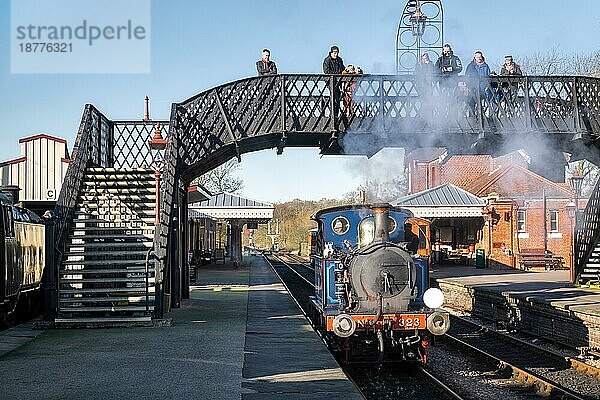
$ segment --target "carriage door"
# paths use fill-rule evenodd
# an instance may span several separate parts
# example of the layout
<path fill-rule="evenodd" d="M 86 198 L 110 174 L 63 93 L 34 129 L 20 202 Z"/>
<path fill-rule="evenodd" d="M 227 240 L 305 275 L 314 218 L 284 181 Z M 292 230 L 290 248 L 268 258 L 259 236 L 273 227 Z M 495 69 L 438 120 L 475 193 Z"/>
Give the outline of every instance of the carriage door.
<path fill-rule="evenodd" d="M 12 206 L 2 206 L 2 218 L 4 238 L 3 243 L 4 247 L 3 256 L 5 276 L 5 289 L 4 287 L 5 298 L 18 294 L 23 272 L 22 265 L 16 257 L 16 242 L 14 232 L 14 223 L 12 211 Z"/>

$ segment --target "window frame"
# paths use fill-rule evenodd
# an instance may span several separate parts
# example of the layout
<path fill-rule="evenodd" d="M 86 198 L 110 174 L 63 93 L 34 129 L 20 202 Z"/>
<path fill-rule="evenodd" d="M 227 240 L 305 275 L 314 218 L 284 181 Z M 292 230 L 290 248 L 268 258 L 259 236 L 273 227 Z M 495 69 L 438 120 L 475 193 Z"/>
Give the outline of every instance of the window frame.
<path fill-rule="evenodd" d="M 527 210 L 517 210 L 517 231 L 518 233 L 522 233 L 527 232 Z M 522 227 L 521 229 L 521 225 L 522 223 Z"/>
<path fill-rule="evenodd" d="M 549 210 L 550 220 L 550 228 L 549 232 L 556 233 L 554 232 L 559 232 L 559 211 L 557 210 Z M 553 227 L 553 223 L 556 225 L 554 229 Z M 555 218 L 554 222 L 553 220 L 553 215 Z"/>

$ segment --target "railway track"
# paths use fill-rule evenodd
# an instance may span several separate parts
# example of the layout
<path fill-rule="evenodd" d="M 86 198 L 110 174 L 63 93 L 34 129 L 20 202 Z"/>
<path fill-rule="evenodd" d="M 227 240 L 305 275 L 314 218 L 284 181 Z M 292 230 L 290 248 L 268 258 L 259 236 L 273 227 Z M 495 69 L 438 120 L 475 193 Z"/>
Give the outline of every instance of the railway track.
<path fill-rule="evenodd" d="M 398 398 L 463 400 L 462 398 L 439 379 L 433 373 L 422 368 L 410 369 L 403 371 L 389 369 L 381 371 L 372 367 L 354 367 L 342 369 L 366 399 L 375 399 Z M 266 257 L 279 277 L 298 305 L 307 319 L 326 344 L 330 348 L 325 336 L 321 334 L 310 317 L 311 313 L 309 296 L 314 295 L 314 270 L 303 260 L 293 256 L 272 254 Z"/>
<path fill-rule="evenodd" d="M 572 358 L 566 357 L 522 340 L 500 332 L 492 330 L 460 317 L 453 316 L 451 320 L 451 330 L 440 340 L 452 346 L 457 346 L 465 351 L 497 364 L 499 369 L 511 374 L 514 384 L 524 387 L 528 387 L 537 393 L 551 398 L 564 399 L 600 399 L 600 370 L 584 364 Z"/>

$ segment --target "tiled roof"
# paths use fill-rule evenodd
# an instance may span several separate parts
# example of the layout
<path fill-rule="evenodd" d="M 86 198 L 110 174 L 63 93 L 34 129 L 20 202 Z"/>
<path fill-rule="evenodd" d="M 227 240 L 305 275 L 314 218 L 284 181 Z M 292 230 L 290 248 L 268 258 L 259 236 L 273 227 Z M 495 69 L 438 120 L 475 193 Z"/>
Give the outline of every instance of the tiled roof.
<path fill-rule="evenodd" d="M 542 189 L 546 190 L 546 195 L 551 197 L 564 198 L 569 198 L 572 194 L 570 190 L 565 184 L 553 182 L 517 164 L 509 164 L 498 169 L 474 182 L 464 189 L 479 196 L 485 196 L 492 192 L 500 193 L 503 196 L 512 198 L 523 197 L 537 197 L 541 195 Z"/>
<path fill-rule="evenodd" d="M 446 184 L 407 196 L 396 201 L 393 205 L 404 206 L 484 206 L 486 201 L 452 184 Z"/>
<path fill-rule="evenodd" d="M 489 173 L 491 169 L 492 156 L 488 155 L 454 155 L 448 159 L 448 161 L 442 165 L 442 176 L 441 181 L 447 183 L 451 183 L 458 187 L 465 188 L 467 187 L 482 176 Z"/>
<path fill-rule="evenodd" d="M 426 148 L 418 148 L 412 151 L 406 155 L 406 160 L 413 160 L 419 162 L 429 162 L 437 159 L 448 152 L 445 148 L 429 147 Z"/>

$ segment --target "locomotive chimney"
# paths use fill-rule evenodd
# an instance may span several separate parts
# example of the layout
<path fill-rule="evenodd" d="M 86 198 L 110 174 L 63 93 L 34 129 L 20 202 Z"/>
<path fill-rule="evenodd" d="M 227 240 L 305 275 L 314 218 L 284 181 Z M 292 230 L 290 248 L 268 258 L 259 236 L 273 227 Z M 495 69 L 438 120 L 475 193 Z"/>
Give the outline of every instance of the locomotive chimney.
<path fill-rule="evenodd" d="M 378 241 L 385 242 L 389 241 L 389 214 L 390 204 L 384 203 L 380 204 L 373 205 L 375 228 L 374 241 Z"/>

